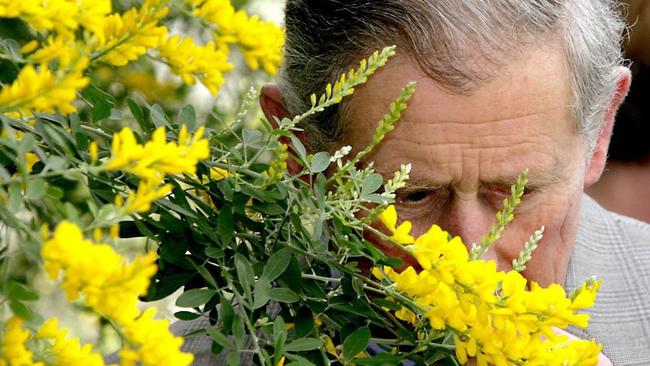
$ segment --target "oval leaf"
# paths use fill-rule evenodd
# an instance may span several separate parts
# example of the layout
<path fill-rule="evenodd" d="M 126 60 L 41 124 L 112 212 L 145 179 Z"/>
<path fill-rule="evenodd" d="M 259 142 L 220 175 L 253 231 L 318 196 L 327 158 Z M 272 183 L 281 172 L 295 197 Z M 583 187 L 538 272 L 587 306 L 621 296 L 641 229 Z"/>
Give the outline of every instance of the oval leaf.
<path fill-rule="evenodd" d="M 292 254 L 290 248 L 284 248 L 275 253 L 269 258 L 267 263 L 264 267 L 262 277 L 267 279 L 269 281 L 273 281 L 285 271 L 289 264 Z"/>
<path fill-rule="evenodd" d="M 370 338 L 370 331 L 368 327 L 364 326 L 355 331 L 346 337 L 343 344 L 343 355 L 346 360 L 349 360 L 353 358 L 358 354 L 366 349 Z"/>
<path fill-rule="evenodd" d="M 304 338 L 302 339 L 298 339 L 290 343 L 285 346 L 285 350 L 291 352 L 296 352 L 307 351 L 321 348 L 323 345 L 323 341 L 319 339 L 313 338 Z"/>
<path fill-rule="evenodd" d="M 202 289 L 193 289 L 186 291 L 182 294 L 179 297 L 176 301 L 176 305 L 180 307 L 196 307 L 205 304 L 216 294 L 216 290 L 204 288 Z"/>
<path fill-rule="evenodd" d="M 330 163 L 330 156 L 328 152 L 322 151 L 317 153 L 313 156 L 312 161 L 310 166 L 310 170 L 314 173 L 318 173 L 326 170 Z"/>
<path fill-rule="evenodd" d="M 295 292 L 288 288 L 270 288 L 270 298 L 280 302 L 289 303 L 293 303 L 299 301 L 299 296 Z"/>

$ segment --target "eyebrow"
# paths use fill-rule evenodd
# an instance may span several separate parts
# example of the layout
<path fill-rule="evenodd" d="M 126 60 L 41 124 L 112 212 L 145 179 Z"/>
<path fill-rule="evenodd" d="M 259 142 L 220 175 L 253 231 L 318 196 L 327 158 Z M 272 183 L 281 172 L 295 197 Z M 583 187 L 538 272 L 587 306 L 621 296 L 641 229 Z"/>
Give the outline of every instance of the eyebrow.
<path fill-rule="evenodd" d="M 400 191 L 405 192 L 409 192 L 423 190 L 437 190 L 449 186 L 449 183 L 437 183 L 427 178 L 419 177 L 411 177 L 406 183 L 405 187 L 401 188 Z M 557 183 L 560 179 L 559 174 L 549 173 L 541 176 L 536 176 L 531 181 L 530 176 L 526 187 L 529 189 L 537 189 L 553 183 Z M 484 187 L 512 187 L 516 182 L 518 176 L 512 177 L 507 177 L 497 177 L 488 181 L 481 181 L 480 184 Z M 552 169 L 552 172 L 557 172 L 557 169 Z"/>
<path fill-rule="evenodd" d="M 556 158 L 551 168 L 543 174 L 531 177 L 529 173 L 527 185 L 525 186 L 529 189 L 536 189 L 559 182 L 561 178 L 560 160 Z M 449 183 L 436 182 L 428 177 L 418 176 L 413 176 L 413 171 L 410 178 L 406 182 L 406 186 L 399 190 L 403 191 L 432 190 L 443 188 L 449 186 Z M 521 171 L 514 176 L 507 175 L 497 176 L 492 179 L 480 182 L 481 186 L 486 187 L 492 187 L 496 186 L 505 187 L 510 187 L 515 184 L 518 177 Z M 390 171 L 376 168 L 376 172 L 388 179 L 393 176 L 394 171 Z"/>

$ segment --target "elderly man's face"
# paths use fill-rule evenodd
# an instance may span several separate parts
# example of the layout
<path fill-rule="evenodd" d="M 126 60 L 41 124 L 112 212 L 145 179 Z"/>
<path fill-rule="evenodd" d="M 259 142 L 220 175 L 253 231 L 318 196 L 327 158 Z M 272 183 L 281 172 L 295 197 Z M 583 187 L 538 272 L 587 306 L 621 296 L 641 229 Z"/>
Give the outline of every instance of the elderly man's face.
<path fill-rule="evenodd" d="M 478 241 L 481 235 L 487 232 L 517 176 L 525 169 L 529 169 L 529 182 L 525 196 L 504 236 L 485 257 L 496 260 L 500 269 L 508 269 L 529 236 L 543 225 L 547 230 L 526 271 L 527 277 L 544 285 L 554 282 L 563 283 L 577 229 L 581 196 L 585 182 L 586 151 L 576 131 L 570 108 L 572 93 L 561 49 L 538 48 L 499 71 L 498 76 L 466 96 L 449 92 L 427 76 L 405 56 L 396 56 L 353 95 L 348 105 L 347 129 L 341 145 L 351 145 L 356 152 L 368 144 L 376 124 L 407 82 L 416 80 L 416 91 L 395 130 L 388 135 L 369 160 L 374 161 L 377 169 L 386 179 L 404 163 L 413 164 L 409 186 L 398 194 L 396 206 L 399 218 L 413 222 L 415 235 L 423 233 L 434 223 L 453 234 L 461 237 L 467 245 Z"/>

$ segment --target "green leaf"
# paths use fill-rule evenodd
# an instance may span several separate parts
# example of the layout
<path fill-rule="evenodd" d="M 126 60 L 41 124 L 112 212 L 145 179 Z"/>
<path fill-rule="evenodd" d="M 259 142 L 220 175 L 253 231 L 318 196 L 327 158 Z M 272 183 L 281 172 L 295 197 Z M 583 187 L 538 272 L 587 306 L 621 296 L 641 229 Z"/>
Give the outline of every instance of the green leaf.
<path fill-rule="evenodd" d="M 362 199 L 366 196 L 377 191 L 381 187 L 383 183 L 383 179 L 381 175 L 376 173 L 372 173 L 365 178 L 362 184 L 361 197 Z"/>
<path fill-rule="evenodd" d="M 19 183 L 13 183 L 9 185 L 9 201 L 7 207 L 8 210 L 12 212 L 17 212 L 22 207 L 23 203 L 23 196 L 21 188 Z"/>
<path fill-rule="evenodd" d="M 99 121 L 110 117 L 112 108 L 115 103 L 115 99 L 112 95 L 105 92 L 92 84 L 82 91 L 82 95 L 91 107 L 91 113 L 93 121 Z"/>
<path fill-rule="evenodd" d="M 288 288 L 270 288 L 270 298 L 280 302 L 289 303 L 293 303 L 299 301 L 299 296 L 295 292 Z"/>
<path fill-rule="evenodd" d="M 233 349 L 236 347 L 235 346 L 228 337 L 221 332 L 221 331 L 214 327 L 210 328 L 205 329 L 206 333 L 218 344 L 225 348 L 229 349 Z"/>
<path fill-rule="evenodd" d="M 328 152 L 322 151 L 314 155 L 311 163 L 310 170 L 314 173 L 318 173 L 326 170 L 330 163 L 330 156 Z"/>
<path fill-rule="evenodd" d="M 161 127 L 165 127 L 169 130 L 172 128 L 161 106 L 157 104 L 155 104 L 150 107 L 151 118 L 156 128 Z"/>
<path fill-rule="evenodd" d="M 307 351 L 321 348 L 323 345 L 323 341 L 319 339 L 315 338 L 301 338 L 303 339 L 298 339 L 286 345 L 285 350 L 291 352 L 296 352 Z"/>
<path fill-rule="evenodd" d="M 206 303 L 217 293 L 214 289 L 203 288 L 201 289 L 191 289 L 186 291 L 177 298 L 176 302 L 176 306 L 183 307 L 197 307 Z"/>
<path fill-rule="evenodd" d="M 233 217 L 232 206 L 227 204 L 221 208 L 217 222 L 217 230 L 219 233 L 223 242 L 223 246 L 227 246 L 233 238 L 234 232 L 233 221 L 234 221 Z"/>
<path fill-rule="evenodd" d="M 243 143 L 245 147 L 253 147 L 260 148 L 263 141 L 263 136 L 261 131 L 252 129 L 244 129 L 242 132 L 242 137 Z"/>
<path fill-rule="evenodd" d="M 292 144 L 293 149 L 297 152 L 298 156 L 303 162 L 307 161 L 306 157 L 307 155 L 306 150 L 300 139 L 293 135 L 290 136 L 290 137 Z"/>
<path fill-rule="evenodd" d="M 29 321 L 35 317 L 36 315 L 31 309 L 21 302 L 17 301 L 10 301 L 9 306 L 12 312 L 16 315 L 22 318 L 27 321 Z"/>
<path fill-rule="evenodd" d="M 38 300 L 39 296 L 36 292 L 28 288 L 23 284 L 13 280 L 9 280 L 6 285 L 6 295 L 10 300 L 25 301 L 33 301 Z"/>
<path fill-rule="evenodd" d="M 229 332 L 232 330 L 232 326 L 234 318 L 234 309 L 229 301 L 220 293 L 220 319 L 223 325 L 224 331 Z"/>
<path fill-rule="evenodd" d="M 45 167 L 42 172 L 43 173 L 44 173 L 50 170 L 56 171 L 59 170 L 66 168 L 68 165 L 68 163 L 64 158 L 54 155 L 51 156 L 47 158 L 47 164 L 46 162 Z"/>
<path fill-rule="evenodd" d="M 20 140 L 18 144 L 17 154 L 20 158 L 21 157 L 28 152 L 32 151 L 33 148 L 36 142 L 35 137 L 31 134 L 25 134 L 22 140 Z"/>
<path fill-rule="evenodd" d="M 313 329 L 314 325 L 314 321 L 312 312 L 309 307 L 305 306 L 299 308 L 297 312 L 294 320 L 296 333 L 296 337 L 300 338 L 308 335 Z"/>
<path fill-rule="evenodd" d="M 343 343 L 343 356 L 346 360 L 350 360 L 358 354 L 366 349 L 369 342 L 370 336 L 370 331 L 367 326 L 363 326 L 347 336 Z"/>
<path fill-rule="evenodd" d="M 26 198 L 31 199 L 38 199 L 44 196 L 46 189 L 46 183 L 44 179 L 39 178 L 33 179 L 28 181 L 26 190 L 25 194 Z"/>
<path fill-rule="evenodd" d="M 274 320 L 273 328 L 274 348 L 275 349 L 274 354 L 274 359 L 279 360 L 284 352 L 284 347 L 286 340 L 287 336 L 287 332 L 284 320 L 280 314 Z"/>
<path fill-rule="evenodd" d="M 318 207 L 323 208 L 325 205 L 325 199 L 327 190 L 326 183 L 327 185 L 327 180 L 324 174 L 319 173 L 315 179 L 315 183 L 313 188 L 315 197 L 318 203 Z"/>
<path fill-rule="evenodd" d="M 188 259 L 189 261 L 197 272 L 199 273 L 204 280 L 214 288 L 217 288 L 218 286 L 212 275 L 210 273 L 205 267 L 197 265 L 194 261 L 189 258 Z"/>
<path fill-rule="evenodd" d="M 267 304 L 270 298 L 270 283 L 265 277 L 261 277 L 255 284 L 253 293 L 254 299 L 253 308 L 257 309 Z"/>
<path fill-rule="evenodd" d="M 232 330 L 238 347 L 242 347 L 244 343 L 244 328 L 243 321 L 241 320 L 239 316 L 235 316 L 234 320 L 233 321 L 233 328 Z"/>
<path fill-rule="evenodd" d="M 235 265 L 238 278 L 240 283 L 246 294 L 246 298 L 250 301 L 252 301 L 251 287 L 254 281 L 254 274 L 252 270 L 252 265 L 242 254 L 238 253 L 235 256 Z"/>
<path fill-rule="evenodd" d="M 285 271 L 288 266 L 292 256 L 291 250 L 288 248 L 283 248 L 271 256 L 264 267 L 263 272 L 261 277 L 265 278 L 269 281 L 273 281 L 278 277 Z"/>
<path fill-rule="evenodd" d="M 389 309 L 395 311 L 399 311 L 402 307 L 402 306 L 391 301 L 385 300 L 387 299 L 377 298 L 373 298 L 371 303 L 374 303 L 378 305 Z"/>
<path fill-rule="evenodd" d="M 186 125 L 189 132 L 194 133 L 196 129 L 196 113 L 193 106 L 188 104 L 183 107 L 178 113 L 177 122 L 179 126 Z"/>
<path fill-rule="evenodd" d="M 211 258 L 216 259 L 220 259 L 224 257 L 225 253 L 223 249 L 215 247 L 207 247 L 204 251 L 205 255 Z"/>
<path fill-rule="evenodd" d="M 127 103 L 130 110 L 133 116 L 143 131 L 148 132 L 151 130 L 152 126 L 147 119 L 145 113 L 139 105 L 131 98 L 127 98 Z"/>
<path fill-rule="evenodd" d="M 177 204 L 170 201 L 166 199 L 161 199 L 156 201 L 155 202 L 155 203 L 167 209 L 187 217 L 195 219 L 199 219 L 198 218 L 195 213 L 184 208 Z"/>
<path fill-rule="evenodd" d="M 230 352 L 227 357 L 228 366 L 239 366 L 240 364 L 240 354 L 237 352 Z"/>
<path fill-rule="evenodd" d="M 201 314 L 193 312 L 187 311 L 179 311 L 174 313 L 174 317 L 178 318 L 176 319 L 187 321 L 196 319 L 201 316 Z"/>

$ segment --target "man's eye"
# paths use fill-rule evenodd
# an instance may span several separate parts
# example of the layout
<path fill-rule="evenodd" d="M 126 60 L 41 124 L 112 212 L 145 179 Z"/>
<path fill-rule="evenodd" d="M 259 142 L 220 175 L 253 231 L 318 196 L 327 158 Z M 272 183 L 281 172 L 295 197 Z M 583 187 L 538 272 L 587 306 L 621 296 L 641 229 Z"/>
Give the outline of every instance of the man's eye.
<path fill-rule="evenodd" d="M 502 208 L 502 204 L 504 199 L 511 197 L 511 191 L 510 187 L 502 187 L 504 188 L 497 187 L 494 188 L 490 188 L 485 191 L 485 195 L 486 199 L 492 203 L 495 207 Z M 522 197 L 530 196 L 535 191 L 525 187 Z"/>
<path fill-rule="evenodd" d="M 397 196 L 398 203 L 412 204 L 417 203 L 424 201 L 430 197 L 432 191 L 426 190 L 420 190 L 416 191 L 406 192 Z"/>

